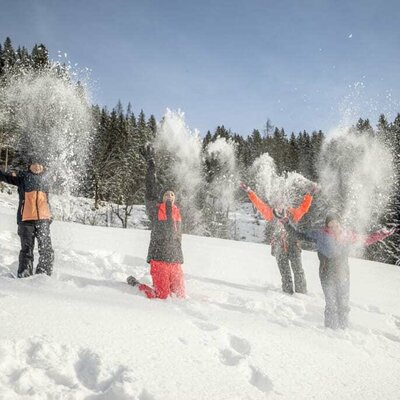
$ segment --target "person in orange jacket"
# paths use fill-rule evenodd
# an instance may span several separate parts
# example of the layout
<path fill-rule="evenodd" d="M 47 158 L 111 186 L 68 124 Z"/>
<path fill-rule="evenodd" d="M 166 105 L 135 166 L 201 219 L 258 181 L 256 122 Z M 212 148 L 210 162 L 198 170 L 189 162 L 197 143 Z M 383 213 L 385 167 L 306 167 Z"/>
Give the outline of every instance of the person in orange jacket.
<path fill-rule="evenodd" d="M 37 157 L 31 157 L 27 171 L 21 171 L 17 173 L 10 173 L 0 172 L 0 181 L 13 185 L 18 187 L 19 201 L 19 205 L 17 215 L 18 233 L 21 241 L 21 250 L 19 256 L 18 278 L 30 277 L 33 273 L 35 238 L 38 242 L 39 259 L 35 274 L 44 273 L 50 276 L 52 273 L 54 258 L 54 253 L 51 242 L 50 231 L 50 224 L 52 220 L 51 212 L 49 202 L 49 192 L 50 186 L 48 176 L 44 167 L 45 161 Z"/>
<path fill-rule="evenodd" d="M 143 152 L 147 162 L 146 185 L 146 205 L 147 211 L 151 224 L 151 235 L 147 258 L 147 262 L 150 263 L 150 271 L 153 282 L 153 287 L 140 283 L 134 276 L 130 276 L 126 279 L 129 285 L 136 286 L 149 298 L 156 298 L 165 299 L 169 296 L 174 295 L 178 297 L 185 298 L 185 292 L 184 275 L 182 270 L 183 256 L 181 243 L 182 237 L 181 226 L 182 220 L 179 208 L 175 205 L 175 193 L 171 190 L 162 190 L 162 201 L 159 201 L 160 186 L 157 180 L 152 148 L 149 145 Z"/>
<path fill-rule="evenodd" d="M 301 259 L 301 248 L 299 242 L 294 235 L 288 234 L 279 219 L 275 218 L 272 207 L 263 201 L 245 184 L 241 182 L 240 186 L 247 194 L 249 199 L 256 208 L 261 214 L 265 220 L 273 224 L 273 233 L 271 243 L 271 252 L 276 258 L 282 281 L 282 288 L 283 292 L 291 294 L 295 292 L 305 294 L 307 293 L 307 285 Z M 290 207 L 286 210 L 289 218 L 297 224 L 309 210 L 313 199 L 311 192 L 304 196 L 300 205 L 296 208 Z M 293 276 L 294 278 L 294 286 L 293 283 Z"/>

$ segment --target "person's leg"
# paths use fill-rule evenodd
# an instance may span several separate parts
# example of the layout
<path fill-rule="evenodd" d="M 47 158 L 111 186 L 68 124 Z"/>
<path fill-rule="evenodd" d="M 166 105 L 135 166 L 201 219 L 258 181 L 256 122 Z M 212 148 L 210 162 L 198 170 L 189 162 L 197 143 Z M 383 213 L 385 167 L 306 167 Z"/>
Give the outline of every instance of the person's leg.
<path fill-rule="evenodd" d="M 151 287 L 145 284 L 139 284 L 138 286 L 139 290 L 145 294 L 147 298 L 152 299 L 157 297 L 155 290 Z"/>
<path fill-rule="evenodd" d="M 21 250 L 19 256 L 19 265 L 17 274 L 19 278 L 27 277 L 32 275 L 33 271 L 33 265 L 34 257 L 33 255 L 35 239 L 34 230 L 34 224 L 27 222 L 20 222 L 18 225 L 18 235 L 20 236 L 21 244 Z"/>
<path fill-rule="evenodd" d="M 283 252 L 276 257 L 276 258 L 278 266 L 280 271 L 282 283 L 282 288 L 283 292 L 291 294 L 293 294 L 293 283 L 291 271 L 289 264 L 288 254 Z"/>
<path fill-rule="evenodd" d="M 38 264 L 36 270 L 36 274 L 45 273 L 50 276 L 52 272 L 54 260 L 54 253 L 51 242 L 50 231 L 50 225 L 49 221 L 40 221 L 35 224 L 35 234 L 37 238 L 38 242 L 39 259 Z"/>
<path fill-rule="evenodd" d="M 342 273 L 339 277 L 338 288 L 338 301 L 339 327 L 345 330 L 348 326 L 349 320 L 350 305 L 349 307 L 350 289 L 350 284 L 349 269 L 348 265 L 344 265 Z"/>
<path fill-rule="evenodd" d="M 325 313 L 324 311 L 325 319 L 325 327 L 335 329 L 339 327 L 338 313 L 337 294 L 337 290 L 336 285 L 332 282 L 327 282 L 321 285 L 325 296 Z"/>
<path fill-rule="evenodd" d="M 324 293 L 325 299 L 325 327 L 335 329 L 337 329 L 339 325 L 338 316 L 337 291 L 336 283 L 334 277 L 334 265 L 329 259 L 320 256 L 320 267 L 319 272 L 321 284 Z"/>
<path fill-rule="evenodd" d="M 307 293 L 307 286 L 304 271 L 302 266 L 301 253 L 300 249 L 290 251 L 289 255 L 290 263 L 291 267 L 293 271 L 294 279 L 295 292 L 305 294 Z"/>
<path fill-rule="evenodd" d="M 182 298 L 186 297 L 185 296 L 185 286 L 183 270 L 182 269 L 181 264 L 172 264 L 171 267 L 170 281 L 171 283 L 170 290 L 171 288 L 171 293 L 175 293 L 177 297 Z"/>
<path fill-rule="evenodd" d="M 149 298 L 156 298 L 165 299 L 169 296 L 170 292 L 170 264 L 161 261 L 157 261 L 151 260 L 150 265 L 151 267 L 150 272 L 152 277 L 153 283 L 153 288 L 149 287 L 148 285 L 142 284 L 139 285 L 139 290 L 143 292 Z"/>

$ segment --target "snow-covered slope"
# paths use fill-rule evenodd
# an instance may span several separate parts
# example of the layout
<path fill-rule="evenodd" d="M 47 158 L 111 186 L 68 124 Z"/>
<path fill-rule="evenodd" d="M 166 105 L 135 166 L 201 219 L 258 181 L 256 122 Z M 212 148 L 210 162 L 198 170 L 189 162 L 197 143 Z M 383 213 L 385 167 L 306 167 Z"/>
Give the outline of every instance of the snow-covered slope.
<path fill-rule="evenodd" d="M 318 263 L 316 254 L 304 251 L 303 258 L 310 294 L 289 296 L 281 293 L 279 271 L 267 245 L 188 236 L 183 241 L 188 299 L 148 300 L 124 282 L 129 273 L 150 283 L 146 261 L 149 231 L 98 227 L 62 222 L 53 222 L 52 233 L 56 256 L 54 277 L 40 276 L 18 280 L 7 277 L 9 271 L 16 272 L 20 240 L 16 234 L 15 211 L 6 206 L 0 206 L 0 346 L 0 399 L 138 399 L 142 400 L 327 399 L 398 399 L 400 391 L 400 273 L 399 267 L 351 259 L 351 327 L 346 331 L 326 330 L 323 326 L 324 301 L 318 278 Z"/>

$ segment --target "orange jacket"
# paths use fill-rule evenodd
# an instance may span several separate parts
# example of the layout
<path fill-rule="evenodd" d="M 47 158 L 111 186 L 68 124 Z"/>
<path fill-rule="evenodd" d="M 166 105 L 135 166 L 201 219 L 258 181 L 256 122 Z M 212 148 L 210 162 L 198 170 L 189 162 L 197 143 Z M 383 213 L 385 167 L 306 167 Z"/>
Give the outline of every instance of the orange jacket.
<path fill-rule="evenodd" d="M 303 198 L 302 202 L 298 208 L 289 207 L 287 210 L 290 216 L 294 222 L 299 222 L 305 214 L 309 211 L 313 198 L 311 194 L 306 194 Z M 252 203 L 267 221 L 271 222 L 274 218 L 273 212 L 273 208 L 263 202 L 253 191 L 248 191 L 248 197 Z"/>
<path fill-rule="evenodd" d="M 288 243 L 286 230 L 284 229 L 282 224 L 278 223 L 274 232 L 274 234 L 271 240 L 271 246 L 272 254 L 278 257 L 281 251 L 285 253 L 289 250 L 290 244 Z M 311 205 L 313 198 L 311 194 L 306 194 L 303 199 L 299 207 L 295 208 L 291 207 L 288 208 L 287 211 L 289 215 L 294 222 L 299 222 L 303 216 L 307 213 Z M 257 209 L 267 221 L 272 222 L 274 219 L 273 208 L 263 202 L 253 191 L 249 191 L 248 196 L 250 200 Z"/>
<path fill-rule="evenodd" d="M 49 188 L 48 178 L 46 173 L 39 174 L 35 174 L 29 171 L 23 171 L 14 176 L 11 174 L 0 172 L 0 180 L 18 187 L 19 201 L 19 205 L 17 215 L 17 222 L 19 223 L 24 221 L 51 220 L 51 214 L 48 196 Z"/>
<path fill-rule="evenodd" d="M 51 215 L 49 206 L 48 201 L 47 193 L 40 191 L 32 191 L 28 192 L 25 192 L 24 200 L 21 211 L 22 217 L 22 221 L 39 220 L 46 220 L 51 219 Z"/>

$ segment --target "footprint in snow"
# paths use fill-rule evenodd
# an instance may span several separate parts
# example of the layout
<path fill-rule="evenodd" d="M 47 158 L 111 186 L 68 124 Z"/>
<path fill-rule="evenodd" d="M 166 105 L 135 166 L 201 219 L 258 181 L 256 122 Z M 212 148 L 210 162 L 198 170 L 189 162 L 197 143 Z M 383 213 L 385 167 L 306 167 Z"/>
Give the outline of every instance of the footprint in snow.
<path fill-rule="evenodd" d="M 192 323 L 200 329 L 204 331 L 215 331 L 219 329 L 219 327 L 211 323 L 202 321 L 192 321 Z"/>
<path fill-rule="evenodd" d="M 219 356 L 221 363 L 222 363 L 228 366 L 234 366 L 238 365 L 241 360 L 245 358 L 241 354 L 236 354 L 229 349 L 224 349 L 220 351 L 220 355 Z"/>
<path fill-rule="evenodd" d="M 250 354 L 251 350 L 251 346 L 249 342 L 245 339 L 233 335 L 231 336 L 230 337 L 230 344 L 233 349 L 240 354 L 244 356 L 248 356 Z"/>
<path fill-rule="evenodd" d="M 270 393 L 273 389 L 273 384 L 269 377 L 257 368 L 252 366 L 250 366 L 250 370 L 251 374 L 249 381 L 249 383 L 255 387 L 259 390 L 264 393 Z"/>
<path fill-rule="evenodd" d="M 100 356 L 88 349 L 83 349 L 79 354 L 79 358 L 75 365 L 75 369 L 76 377 L 81 384 L 91 391 L 96 393 L 84 398 L 87 400 L 103 399 L 108 398 L 118 400 L 124 400 L 128 398 L 133 398 L 141 400 L 154 400 L 154 397 L 139 385 L 136 378 L 131 370 L 126 367 L 121 365 L 111 370 L 104 369 Z"/>
<path fill-rule="evenodd" d="M 208 319 L 209 318 L 200 312 L 199 311 L 188 308 L 183 308 L 183 311 L 190 316 L 203 321 L 207 321 Z"/>
<path fill-rule="evenodd" d="M 203 314 L 199 311 L 191 308 L 185 307 L 181 310 L 191 317 L 193 317 L 192 321 L 191 321 L 195 326 L 204 331 L 214 331 L 219 329 L 219 327 L 207 321 L 210 319 L 205 315 Z"/>
<path fill-rule="evenodd" d="M 89 350 L 84 350 L 79 353 L 79 359 L 75 365 L 75 370 L 77 379 L 82 383 L 82 385 L 91 390 L 100 390 L 105 388 L 99 388 L 99 382 L 98 384 L 99 377 L 101 370 L 101 361 L 99 356 Z"/>
<path fill-rule="evenodd" d="M 124 400 L 128 399 L 149 400 L 154 400 L 154 397 L 145 390 L 135 376 L 132 370 L 122 365 L 105 367 L 100 356 L 89 349 L 79 349 L 66 345 L 62 345 L 41 337 L 36 337 L 25 340 L 0 343 L 0 368 L 2 372 L 0 394 L 1 399 L 33 398 L 41 399 L 48 398 L 48 393 L 54 393 L 54 398 L 83 399 L 87 400 L 102 399 Z"/>
<path fill-rule="evenodd" d="M 224 364 L 229 366 L 233 366 L 238 365 L 240 361 L 250 354 L 251 350 L 251 346 L 249 342 L 242 338 L 232 335 L 231 335 L 229 339 L 230 346 L 231 348 L 222 349 L 220 352 L 220 361 Z"/>

